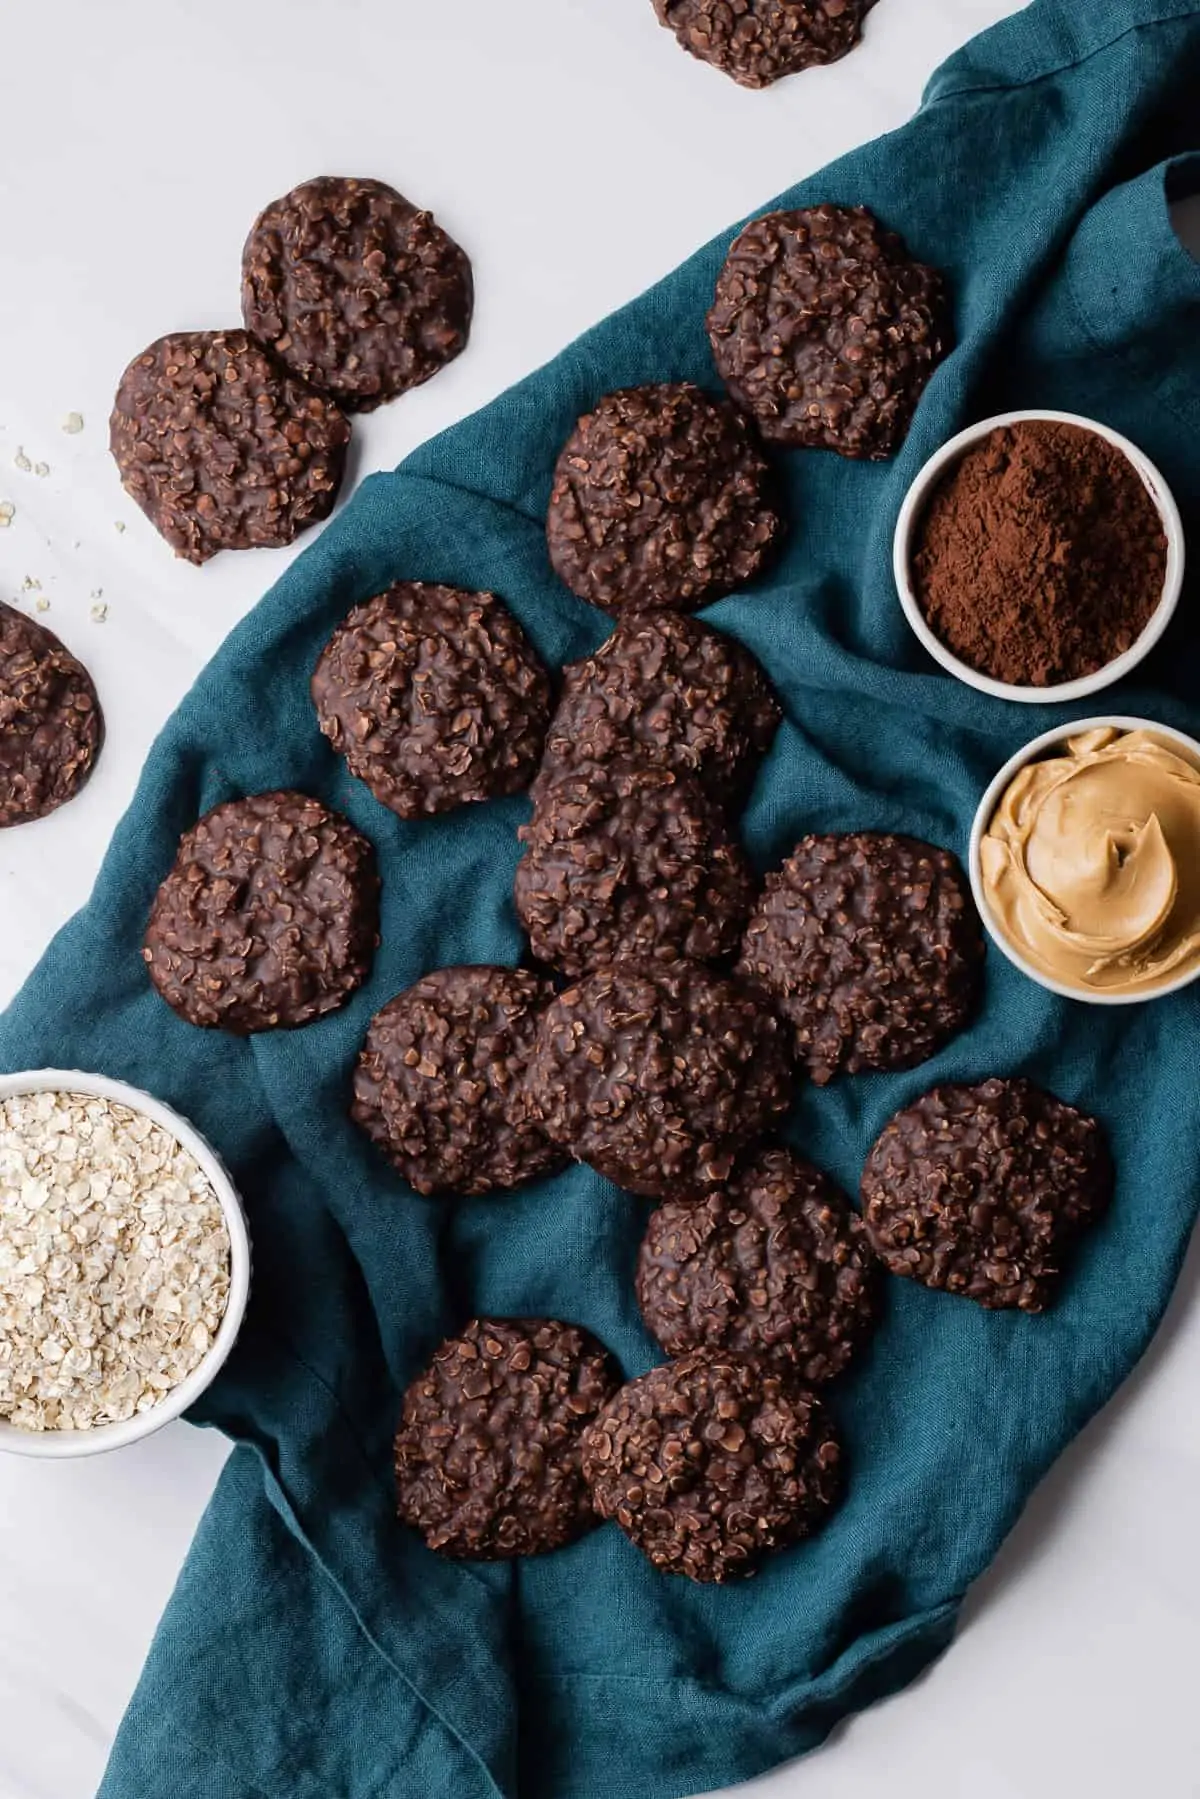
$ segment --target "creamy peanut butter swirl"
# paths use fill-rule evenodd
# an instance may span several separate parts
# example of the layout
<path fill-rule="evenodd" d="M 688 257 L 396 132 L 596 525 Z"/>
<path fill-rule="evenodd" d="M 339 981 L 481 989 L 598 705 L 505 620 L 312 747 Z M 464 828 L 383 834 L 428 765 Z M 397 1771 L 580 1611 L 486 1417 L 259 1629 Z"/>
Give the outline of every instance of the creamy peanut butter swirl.
<path fill-rule="evenodd" d="M 1005 791 L 980 847 L 982 884 L 995 922 L 1026 960 L 1067 985 L 1111 993 L 1150 988 L 1183 974 L 1200 961 L 1200 768 L 1148 731 L 1108 727 L 1080 734 L 1066 741 L 1063 752 L 1024 767 Z"/>

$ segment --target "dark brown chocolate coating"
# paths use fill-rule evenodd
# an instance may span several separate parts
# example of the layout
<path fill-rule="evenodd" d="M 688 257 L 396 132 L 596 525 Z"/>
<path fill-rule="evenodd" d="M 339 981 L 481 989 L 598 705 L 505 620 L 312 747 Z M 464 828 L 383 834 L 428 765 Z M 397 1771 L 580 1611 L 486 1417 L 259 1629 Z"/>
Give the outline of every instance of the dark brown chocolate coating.
<path fill-rule="evenodd" d="M 378 880 L 372 846 L 346 820 L 303 793 L 267 792 L 224 803 L 208 813 L 182 838 L 174 866 L 158 890 L 147 928 L 143 954 L 152 983 L 167 1003 L 189 1023 L 239 1034 L 303 1025 L 340 1007 L 366 978 L 378 940 Z"/>
<path fill-rule="evenodd" d="M 614 1520 L 657 1569 L 704 1583 L 722 1583 L 754 1574 L 764 1556 L 798 1543 L 822 1525 L 841 1494 L 841 1452 L 824 1407 L 788 1370 L 738 1357 L 698 1351 L 654 1369 L 619 1389 L 584 1435 L 583 1466 L 599 1516 Z"/>
<path fill-rule="evenodd" d="M 746 87 L 759 90 L 784 76 L 838 60 L 854 48 L 861 38 L 863 19 L 876 0 L 653 0 L 659 21 L 672 29 L 681 45 L 698 59 L 709 63 Z"/>
<path fill-rule="evenodd" d="M 694 1349 L 748 1355 L 790 1366 L 809 1387 L 824 1384 L 841 1373 L 874 1327 L 878 1314 L 879 1270 L 859 1218 L 831 1178 L 782 1147 L 761 1152 L 726 1184 L 698 1204 L 667 1203 L 652 1213 L 640 1251 L 636 1280 L 638 1300 L 646 1325 L 667 1354 L 677 1356 Z"/>
<path fill-rule="evenodd" d="M 573 978 L 625 955 L 669 962 L 682 957 L 709 961 L 735 952 L 754 896 L 754 883 L 744 854 L 730 833 L 721 809 L 693 779 L 659 767 L 628 762 L 570 770 L 541 794 L 532 822 L 518 830 L 526 851 L 517 868 L 514 890 L 516 910 L 535 957 Z"/>
<path fill-rule="evenodd" d="M 476 1319 L 440 1347 L 429 1366 L 407 1389 L 394 1455 L 399 1517 L 422 1534 L 430 1550 L 461 1560 L 500 1560 L 545 1553 L 571 1542 L 597 1523 L 581 1468 L 581 1434 L 616 1388 L 620 1375 L 602 1344 L 581 1328 L 551 1320 Z"/>
<path fill-rule="evenodd" d="M 533 789 L 535 801 L 557 776 L 580 763 L 606 764 L 631 758 L 696 776 L 716 800 L 733 809 L 742 803 L 781 722 L 781 709 L 763 669 L 751 652 L 733 638 L 683 614 L 661 611 L 624 618 L 606 642 L 592 655 L 563 668 L 560 698 L 549 727 L 542 767 Z"/>
<path fill-rule="evenodd" d="M 323 176 L 301 184 L 263 210 L 247 238 L 242 262 L 242 309 L 245 326 L 301 377 L 335 396 L 347 410 L 366 411 L 423 382 L 462 351 L 467 342 L 473 306 L 472 268 L 463 250 L 424 212 L 381 181 Z"/>
<path fill-rule="evenodd" d="M 819 1086 L 841 1073 L 908 1068 L 930 1057 L 966 1024 L 976 1002 L 984 951 L 982 931 L 963 871 L 951 853 L 911 838 L 882 834 L 805 837 L 779 871 L 768 876 L 763 895 L 747 927 L 739 970 L 770 990 L 778 1010 L 794 1027 L 798 1056 Z"/>
<path fill-rule="evenodd" d="M 575 595 L 614 614 L 660 607 L 690 610 L 720 598 L 755 577 L 783 532 L 770 475 L 744 418 L 727 401 L 714 399 L 687 382 L 626 389 L 608 395 L 576 424 L 557 461 L 547 519 L 547 545 L 554 570 Z"/>
<path fill-rule="evenodd" d="M 1113 1170 L 1104 1132 L 1096 1120 L 1023 1079 L 994 1078 L 978 1085 L 943 1085 L 894 1115 L 870 1152 L 862 1179 L 863 1217 L 872 1246 L 891 1273 L 975 1300 L 986 1308 L 1040 1312 L 1052 1299 L 1072 1240 L 1104 1211 L 1112 1194 Z"/>
<path fill-rule="evenodd" d="M 427 974 L 384 1006 L 373 1018 L 354 1073 L 352 1117 L 417 1192 L 477 1195 L 514 1187 L 563 1164 L 565 1156 L 523 1112 L 520 1087 L 533 1045 L 538 1015 L 554 996 L 553 987 L 526 971 L 485 965 L 449 967 Z"/>
<path fill-rule="evenodd" d="M 41 818 L 73 798 L 89 778 L 103 742 L 103 719 L 96 690 L 87 671 L 54 634 L 13 608 L 0 603 L 0 829 Z"/>
<path fill-rule="evenodd" d="M 700 1197 L 727 1178 L 737 1153 L 776 1124 L 791 1103 L 792 1077 L 783 1028 L 757 991 L 696 964 L 623 961 L 593 973 L 561 994 L 542 1016 L 525 1086 L 531 1113 L 554 1140 L 620 1186 L 651 1198 Z"/>
<path fill-rule="evenodd" d="M 110 447 L 126 490 L 179 557 L 200 565 L 221 550 L 284 546 L 332 510 L 344 473 L 351 424 L 331 399 L 295 377 L 242 330 L 177 333 L 159 339 L 130 363 L 120 382 L 110 423 Z"/>
<path fill-rule="evenodd" d="M 718 280 L 707 323 L 716 366 L 731 394 L 753 416 L 765 438 L 791 446 L 830 449 L 852 459 L 887 459 L 900 448 L 929 377 L 952 343 L 952 327 L 941 273 L 912 259 L 899 235 L 885 229 L 866 208 L 825 206 L 767 214 L 750 222 L 733 242 Z"/>
<path fill-rule="evenodd" d="M 517 620 L 494 595 L 417 582 L 401 582 L 354 609 L 325 646 L 312 678 L 311 691 L 322 732 L 379 801 L 402 818 L 416 818 L 528 788 L 541 755 L 550 706 L 549 678 Z"/>

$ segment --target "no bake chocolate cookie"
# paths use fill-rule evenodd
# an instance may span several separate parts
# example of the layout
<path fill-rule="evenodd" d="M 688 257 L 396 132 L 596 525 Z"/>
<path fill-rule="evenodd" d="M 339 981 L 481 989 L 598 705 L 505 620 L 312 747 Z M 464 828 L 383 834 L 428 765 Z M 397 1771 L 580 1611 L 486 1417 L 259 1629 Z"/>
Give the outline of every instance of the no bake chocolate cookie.
<path fill-rule="evenodd" d="M 179 557 L 200 565 L 220 551 L 285 545 L 332 510 L 344 473 L 351 425 L 334 401 L 297 378 L 243 330 L 182 332 L 160 338 L 130 363 L 121 379 L 110 421 L 110 447 L 126 490 Z"/>
<path fill-rule="evenodd" d="M 581 1467 L 581 1434 L 616 1388 L 620 1376 L 607 1352 L 587 1331 L 552 1319 L 488 1319 L 471 1321 L 459 1336 L 444 1343 L 406 1392 L 394 1456 L 398 1510 L 402 1520 L 421 1532 L 430 1548 L 446 1556 L 466 1560 L 500 1560 L 549 1552 L 577 1538 L 597 1522 Z"/>
<path fill-rule="evenodd" d="M 841 1452 L 823 1405 L 788 1372 L 745 1359 L 700 1351 L 654 1369 L 619 1389 L 584 1435 L 583 1466 L 598 1514 L 617 1523 L 656 1568 L 704 1583 L 722 1583 L 754 1574 L 764 1556 L 800 1541 L 824 1524 L 841 1492 Z"/>
<path fill-rule="evenodd" d="M 401 582 L 353 609 L 325 646 L 312 678 L 311 689 L 321 731 L 380 802 L 402 818 L 418 818 L 458 806 L 520 791 L 530 784 L 540 759 L 550 706 L 550 681 L 519 623 L 495 595 L 418 582 Z"/>
<path fill-rule="evenodd" d="M 977 1085 L 941 1085 L 895 1115 L 870 1151 L 861 1183 L 866 1228 L 872 1246 L 891 1273 L 973 1299 L 988 1309 L 1014 1308 L 1038 1313 L 1052 1300 L 1070 1243 L 1105 1210 L 1111 1194 L 1114 1174 L 1103 1130 L 1096 1120 L 1023 1079 L 994 1078 Z"/>
<path fill-rule="evenodd" d="M 242 255 L 242 311 L 246 328 L 303 379 L 334 395 L 347 410 L 367 411 L 428 379 L 466 347 L 473 307 L 472 269 L 464 252 L 432 218 L 386 184 L 368 179 L 321 177 L 303 183 L 264 209 L 252 228 Z"/>
<path fill-rule="evenodd" d="M 750 222 L 733 242 L 718 280 L 708 326 L 716 366 L 731 394 L 754 418 L 764 438 L 790 446 L 830 449 L 852 459 L 886 459 L 899 450 L 930 375 L 951 346 L 952 331 L 943 278 L 938 271 L 911 258 L 901 237 L 883 227 L 865 207 L 822 206 L 767 214 Z"/>
<path fill-rule="evenodd" d="M 533 1044 L 538 1016 L 554 995 L 550 985 L 527 971 L 486 965 L 448 967 L 429 973 L 384 1006 L 373 1019 L 354 1073 L 352 1117 L 417 1192 L 478 1195 L 515 1186 L 561 1165 L 565 1156 L 523 1112 L 520 1089 Z"/>
<path fill-rule="evenodd" d="M 169 1005 L 191 1024 L 244 1034 L 280 1027 L 299 1027 L 341 1006 L 367 975 L 378 940 L 378 883 L 373 848 L 349 822 L 302 793 L 283 791 L 258 794 L 215 807 L 182 837 L 174 866 L 158 890 L 147 927 L 143 954 L 152 983 Z"/>

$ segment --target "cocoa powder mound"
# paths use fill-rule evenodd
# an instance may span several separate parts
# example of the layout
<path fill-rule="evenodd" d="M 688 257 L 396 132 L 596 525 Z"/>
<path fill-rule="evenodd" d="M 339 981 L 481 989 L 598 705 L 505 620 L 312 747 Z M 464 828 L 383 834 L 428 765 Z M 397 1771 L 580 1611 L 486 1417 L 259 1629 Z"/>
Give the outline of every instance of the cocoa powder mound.
<path fill-rule="evenodd" d="M 918 602 L 933 632 L 957 658 L 979 673 L 1012 685 L 1051 686 L 1093 674 L 1130 648 L 1147 624 L 1163 593 L 1168 548 L 1157 509 L 1133 465 L 1119 449 L 1088 430 L 1055 422 L 1035 421 L 998 428 L 963 457 L 937 485 L 919 526 L 912 573 Z"/>

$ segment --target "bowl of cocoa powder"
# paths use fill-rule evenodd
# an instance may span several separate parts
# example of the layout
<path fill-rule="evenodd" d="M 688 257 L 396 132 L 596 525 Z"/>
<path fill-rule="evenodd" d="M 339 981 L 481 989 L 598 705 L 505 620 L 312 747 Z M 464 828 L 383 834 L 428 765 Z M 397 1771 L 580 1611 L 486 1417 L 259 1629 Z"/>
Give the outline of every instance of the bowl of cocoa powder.
<path fill-rule="evenodd" d="M 919 640 L 941 666 L 972 687 L 997 698 L 1032 704 L 1075 701 L 1109 687 L 1129 674 L 1156 646 L 1177 607 L 1184 572 L 1184 536 L 1177 505 L 1161 473 L 1136 445 L 1104 425 L 1073 413 L 1015 412 L 984 420 L 951 439 L 921 470 L 900 512 L 894 543 L 895 578 L 905 616 Z"/>

